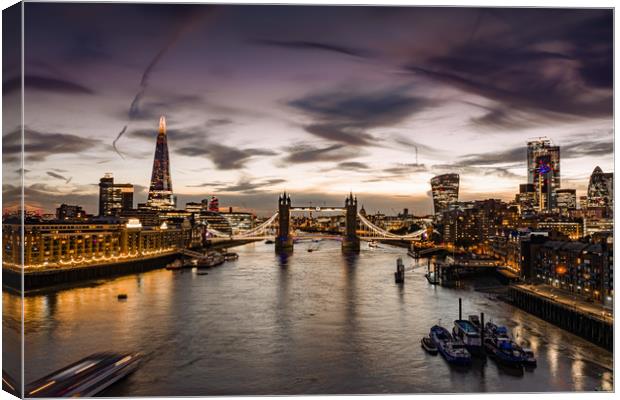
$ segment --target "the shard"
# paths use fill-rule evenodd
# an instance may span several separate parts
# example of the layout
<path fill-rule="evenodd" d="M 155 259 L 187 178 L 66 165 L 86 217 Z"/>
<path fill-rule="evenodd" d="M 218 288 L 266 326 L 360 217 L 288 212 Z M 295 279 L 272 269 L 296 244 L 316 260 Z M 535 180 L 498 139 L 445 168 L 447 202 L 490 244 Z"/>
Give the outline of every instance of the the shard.
<path fill-rule="evenodd" d="M 168 147 L 167 143 L 166 126 L 165 116 L 160 116 L 159 129 L 156 145 L 150 186 L 147 203 L 147 206 L 158 209 L 174 209 L 175 205 L 175 201 L 172 188 Z"/>

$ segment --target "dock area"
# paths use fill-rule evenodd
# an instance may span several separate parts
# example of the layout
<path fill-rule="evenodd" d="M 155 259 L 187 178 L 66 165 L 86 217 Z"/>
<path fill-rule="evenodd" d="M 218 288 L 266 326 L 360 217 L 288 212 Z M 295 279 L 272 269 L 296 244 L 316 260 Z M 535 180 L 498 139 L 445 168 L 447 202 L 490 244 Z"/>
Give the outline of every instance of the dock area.
<path fill-rule="evenodd" d="M 608 350 L 613 351 L 613 313 L 599 305 L 575 299 L 568 295 L 543 286 L 517 284 L 510 286 L 509 293 L 512 304 L 538 317 Z"/>

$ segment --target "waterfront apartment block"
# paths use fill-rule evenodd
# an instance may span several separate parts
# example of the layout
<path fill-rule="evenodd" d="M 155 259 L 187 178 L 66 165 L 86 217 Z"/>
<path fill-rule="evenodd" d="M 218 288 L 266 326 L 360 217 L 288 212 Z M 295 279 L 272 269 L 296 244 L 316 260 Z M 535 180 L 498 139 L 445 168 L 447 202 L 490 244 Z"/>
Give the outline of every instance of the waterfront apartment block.
<path fill-rule="evenodd" d="M 201 245 L 201 234 L 187 222 L 176 225 L 162 224 L 156 227 L 143 227 L 138 219 L 131 219 L 125 223 L 109 223 L 87 222 L 81 223 L 43 222 L 27 223 L 24 227 L 24 265 L 26 271 L 87 266 L 144 259 L 177 252 L 181 249 Z M 3 223 L 3 268 L 19 269 L 21 264 L 20 231 L 20 223 Z"/>

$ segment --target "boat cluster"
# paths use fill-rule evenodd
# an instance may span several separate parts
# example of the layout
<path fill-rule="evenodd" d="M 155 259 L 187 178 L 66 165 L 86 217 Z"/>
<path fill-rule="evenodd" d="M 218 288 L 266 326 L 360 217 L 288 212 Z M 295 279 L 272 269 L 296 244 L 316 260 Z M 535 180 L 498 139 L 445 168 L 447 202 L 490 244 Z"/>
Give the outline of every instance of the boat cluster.
<path fill-rule="evenodd" d="M 430 354 L 441 354 L 447 362 L 457 365 L 470 365 L 473 357 L 486 358 L 487 355 L 499 364 L 514 368 L 536 368 L 536 359 L 532 350 L 518 345 L 511 337 L 506 327 L 489 322 L 482 326 L 478 317 L 474 315 L 464 319 L 455 320 L 452 332 L 440 325 L 435 325 L 431 328 L 428 336 L 422 338 L 421 345 Z"/>

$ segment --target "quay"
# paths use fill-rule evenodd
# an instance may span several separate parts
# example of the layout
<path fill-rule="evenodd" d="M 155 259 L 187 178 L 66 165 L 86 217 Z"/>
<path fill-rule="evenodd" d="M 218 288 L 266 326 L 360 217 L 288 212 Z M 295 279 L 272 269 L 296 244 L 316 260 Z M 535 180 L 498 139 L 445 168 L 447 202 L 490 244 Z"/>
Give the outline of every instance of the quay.
<path fill-rule="evenodd" d="M 601 307 L 581 301 L 570 301 L 566 295 L 558 294 L 550 294 L 550 291 L 544 288 L 536 288 L 529 285 L 516 284 L 509 287 L 509 296 L 511 303 L 525 311 L 608 350 L 613 352 L 613 319 L 610 313 Z"/>
<path fill-rule="evenodd" d="M 63 285 L 70 285 L 91 280 L 114 277 L 164 268 L 169 263 L 181 257 L 183 249 L 176 249 L 167 252 L 163 252 L 148 256 L 115 260 L 111 262 L 91 263 L 84 265 L 72 265 L 57 267 L 37 268 L 24 271 L 23 275 L 24 291 L 28 292 Z M 21 291 L 22 285 L 21 269 L 3 267 L 2 272 L 3 285 L 12 290 Z M 245 244 L 256 240 L 234 240 L 205 247 L 205 250 L 219 249 L 233 247 Z"/>

